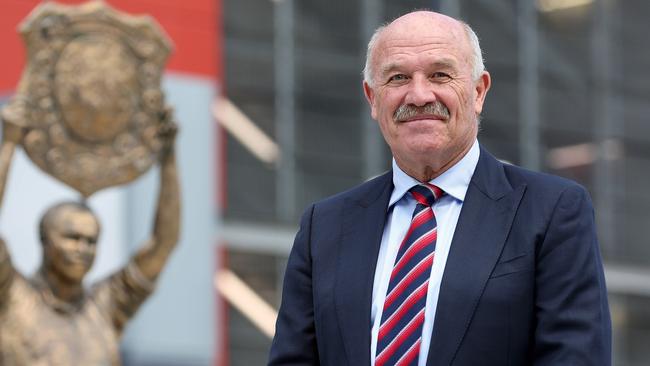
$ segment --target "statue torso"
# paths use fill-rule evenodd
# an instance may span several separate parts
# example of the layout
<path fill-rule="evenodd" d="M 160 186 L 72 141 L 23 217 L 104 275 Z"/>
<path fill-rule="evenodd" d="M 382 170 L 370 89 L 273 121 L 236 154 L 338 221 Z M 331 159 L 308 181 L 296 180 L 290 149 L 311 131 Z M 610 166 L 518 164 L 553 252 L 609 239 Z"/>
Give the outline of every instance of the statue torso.
<path fill-rule="evenodd" d="M 19 365 L 39 366 L 43 365 L 67 365 L 111 366 L 120 364 L 119 351 L 119 342 L 123 324 L 120 320 L 127 321 L 150 292 L 141 291 L 140 296 L 130 297 L 131 301 L 124 301 L 125 297 L 119 295 L 124 289 L 124 272 L 98 283 L 76 307 L 68 304 L 57 303 L 49 293 L 41 289 L 37 280 L 28 280 L 16 273 L 4 311 L 0 312 L 0 365 L 10 366 Z"/>

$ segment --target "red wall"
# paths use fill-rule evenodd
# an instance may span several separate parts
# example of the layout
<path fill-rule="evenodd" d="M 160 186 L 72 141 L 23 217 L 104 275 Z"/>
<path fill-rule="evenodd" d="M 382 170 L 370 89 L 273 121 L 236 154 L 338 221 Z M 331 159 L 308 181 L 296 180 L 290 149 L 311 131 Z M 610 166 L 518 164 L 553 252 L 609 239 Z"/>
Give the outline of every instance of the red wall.
<path fill-rule="evenodd" d="M 154 17 L 161 25 L 174 43 L 174 49 L 166 69 L 211 78 L 218 82 L 221 78 L 222 63 L 221 49 L 221 0 L 106 0 L 112 7 L 125 12 L 135 14 L 145 13 Z M 24 47 L 17 31 L 18 25 L 41 0 L 2 0 L 0 12 L 0 95 L 11 93 L 19 80 L 24 63 Z M 85 2 L 78 0 L 57 0 L 65 4 L 77 4 Z"/>

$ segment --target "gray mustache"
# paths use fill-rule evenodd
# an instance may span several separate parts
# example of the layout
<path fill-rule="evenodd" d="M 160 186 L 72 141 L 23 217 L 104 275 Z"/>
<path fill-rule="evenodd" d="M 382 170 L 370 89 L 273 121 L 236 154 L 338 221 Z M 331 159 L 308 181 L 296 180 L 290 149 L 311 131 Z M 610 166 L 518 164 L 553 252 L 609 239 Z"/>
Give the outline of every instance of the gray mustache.
<path fill-rule="evenodd" d="M 395 121 L 401 122 L 409 119 L 419 115 L 434 115 L 441 118 L 448 119 L 450 115 L 448 108 L 440 101 L 433 101 L 435 102 L 428 103 L 423 106 L 416 106 L 412 104 L 405 104 L 400 106 L 395 112 L 393 117 Z"/>

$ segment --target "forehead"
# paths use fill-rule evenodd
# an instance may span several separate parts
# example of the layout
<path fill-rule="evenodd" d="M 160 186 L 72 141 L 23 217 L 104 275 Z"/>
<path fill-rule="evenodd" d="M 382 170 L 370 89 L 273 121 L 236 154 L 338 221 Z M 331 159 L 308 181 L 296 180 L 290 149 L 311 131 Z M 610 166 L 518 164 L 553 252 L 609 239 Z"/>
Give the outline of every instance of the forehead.
<path fill-rule="evenodd" d="M 379 72 L 387 65 L 411 60 L 415 57 L 420 58 L 425 58 L 427 62 L 441 62 L 459 67 L 468 63 L 471 53 L 468 37 L 462 24 L 455 20 L 438 14 L 432 15 L 411 14 L 397 20 L 386 27 L 378 39 L 375 54 L 373 55 L 374 63 L 380 67 Z"/>
<path fill-rule="evenodd" d="M 64 233 L 78 233 L 91 236 L 96 235 L 99 229 L 98 223 L 94 215 L 88 211 L 72 208 L 64 208 L 58 212 L 53 222 L 53 228 L 58 231 Z"/>

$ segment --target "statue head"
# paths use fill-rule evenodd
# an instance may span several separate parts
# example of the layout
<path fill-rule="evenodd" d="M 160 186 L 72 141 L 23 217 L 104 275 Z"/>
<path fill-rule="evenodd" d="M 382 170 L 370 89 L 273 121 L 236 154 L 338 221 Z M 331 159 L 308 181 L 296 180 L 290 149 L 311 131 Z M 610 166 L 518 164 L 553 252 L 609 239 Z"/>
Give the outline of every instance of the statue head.
<path fill-rule="evenodd" d="M 43 248 L 43 270 L 55 275 L 61 280 L 70 283 L 80 283 L 93 264 L 96 252 L 96 245 L 100 230 L 99 222 L 93 212 L 85 204 L 74 202 L 64 202 L 55 205 L 46 211 L 41 220 L 40 227 L 40 235 Z"/>

